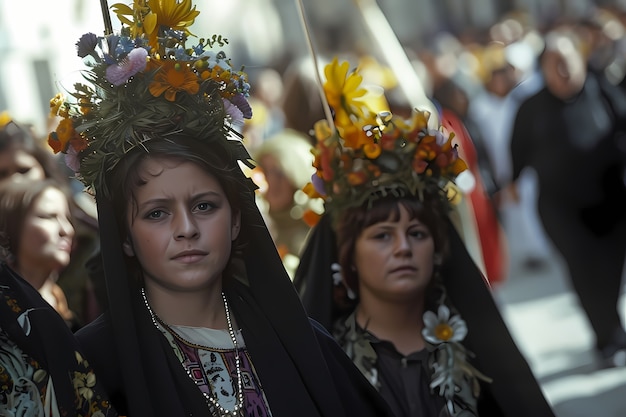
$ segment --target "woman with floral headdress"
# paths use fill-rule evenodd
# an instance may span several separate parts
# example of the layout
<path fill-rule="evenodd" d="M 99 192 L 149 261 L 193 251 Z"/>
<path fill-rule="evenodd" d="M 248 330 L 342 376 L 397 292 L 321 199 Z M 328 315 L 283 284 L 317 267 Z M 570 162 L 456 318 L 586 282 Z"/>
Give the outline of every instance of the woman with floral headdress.
<path fill-rule="evenodd" d="M 77 44 L 79 53 L 92 68 L 85 73 L 90 85 L 76 85 L 76 102 L 65 101 L 59 105 L 60 125 L 49 137 L 50 145 L 67 154 L 78 176 L 96 196 L 101 234 L 102 264 L 110 300 L 108 312 L 77 333 L 89 361 L 100 374 L 116 408 L 131 417 L 156 416 L 390 416 L 386 405 L 321 326 L 308 320 L 255 203 L 253 182 L 244 175 L 239 163 L 249 164 L 249 157 L 240 139 L 234 136 L 236 125 L 252 115 L 246 99 L 249 89 L 245 72 L 234 69 L 224 54 L 211 49 L 227 42 L 220 36 L 200 39 L 198 45 L 187 45 L 189 29 L 199 12 L 187 1 L 164 0 L 112 6 L 123 24 L 120 35 L 85 34 Z"/>
<path fill-rule="evenodd" d="M 294 282 L 310 315 L 326 326 L 356 365 L 389 404 L 396 416 L 554 416 L 528 366 L 512 340 L 492 298 L 487 282 L 472 260 L 449 217 L 461 195 L 452 181 L 466 168 L 456 151 L 453 134 L 428 128 L 429 113 L 416 110 L 410 121 L 385 113 L 376 114 L 369 110 L 366 93 L 360 85 L 361 77 L 357 72 L 348 73 L 349 65 L 335 60 L 324 70 L 328 79 L 323 88 L 334 111 L 332 125 L 324 121 L 316 123 L 315 174 L 306 192 L 324 199 L 326 211 L 313 231 L 301 258 Z"/>

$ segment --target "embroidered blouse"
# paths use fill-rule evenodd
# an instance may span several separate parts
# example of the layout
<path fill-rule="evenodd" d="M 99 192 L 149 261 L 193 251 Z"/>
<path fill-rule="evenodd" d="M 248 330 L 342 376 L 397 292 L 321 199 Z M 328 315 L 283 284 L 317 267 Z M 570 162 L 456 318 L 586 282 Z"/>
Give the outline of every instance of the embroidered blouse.
<path fill-rule="evenodd" d="M 237 401 L 237 391 L 235 357 L 235 350 L 228 331 L 205 328 L 185 326 L 170 326 L 174 334 L 159 325 L 159 327 L 169 342 L 182 365 L 201 391 L 216 398 L 221 406 L 228 410 L 232 410 Z M 259 379 L 245 346 L 245 342 L 240 329 L 236 333 L 240 358 L 240 365 L 244 403 L 245 416 L 271 417 L 271 412 Z"/>

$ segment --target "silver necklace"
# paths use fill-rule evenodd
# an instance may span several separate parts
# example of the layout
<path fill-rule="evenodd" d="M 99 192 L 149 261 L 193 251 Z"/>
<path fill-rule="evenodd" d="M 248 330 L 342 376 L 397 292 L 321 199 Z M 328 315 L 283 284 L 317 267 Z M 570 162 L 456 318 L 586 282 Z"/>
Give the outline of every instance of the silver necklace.
<path fill-rule="evenodd" d="M 241 416 L 244 405 L 241 369 L 238 344 L 232 324 L 229 307 L 225 294 L 221 293 L 224 305 L 226 316 L 229 335 L 233 343 L 235 351 L 235 363 L 237 383 L 237 402 L 232 410 L 228 410 L 223 407 L 213 395 L 201 391 L 206 400 L 208 401 L 212 409 L 217 412 L 219 416 Z M 144 303 L 151 317 L 153 323 L 156 328 L 160 330 L 160 325 L 175 337 L 188 345 L 206 349 L 205 347 L 192 343 L 184 339 L 160 318 L 151 308 L 147 299 L 144 288 L 141 288 L 141 292 Z M 191 380 L 197 385 L 196 379 L 191 374 L 189 370 L 183 364 L 183 368 Z"/>

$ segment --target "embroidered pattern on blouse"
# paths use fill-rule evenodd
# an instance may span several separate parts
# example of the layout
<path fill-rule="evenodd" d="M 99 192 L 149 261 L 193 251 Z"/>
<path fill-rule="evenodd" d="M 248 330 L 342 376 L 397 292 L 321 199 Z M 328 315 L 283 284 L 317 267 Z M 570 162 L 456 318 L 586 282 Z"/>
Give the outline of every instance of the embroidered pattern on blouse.
<path fill-rule="evenodd" d="M 68 370 L 75 392 L 74 408 L 70 410 L 63 409 L 63 404 L 57 403 L 52 376 L 34 359 L 20 349 L 4 330 L 0 327 L 0 415 L 14 416 L 61 416 L 70 415 L 78 417 L 103 417 L 109 415 L 113 415 L 110 403 L 102 398 L 99 393 L 95 391 L 96 377 L 88 363 L 79 352 L 74 352 L 76 360 L 74 367 Z M 28 314 L 35 309 L 23 309 L 15 297 L 11 288 L 5 285 L 0 285 L 0 296 L 2 301 L 8 305 L 16 320 L 26 336 L 31 334 L 31 322 Z"/>
<path fill-rule="evenodd" d="M 159 328 L 172 347 L 178 359 L 193 378 L 195 383 L 202 392 L 208 394 L 213 394 L 224 408 L 231 409 L 236 402 L 235 372 L 235 352 L 233 348 L 226 349 L 194 345 L 185 342 L 180 339 L 174 337 L 171 333 L 159 326 Z M 244 415 L 252 415 L 262 417 L 271 417 L 271 413 L 260 382 L 257 376 L 247 350 L 239 348 L 241 364 L 242 386 L 244 393 Z"/>

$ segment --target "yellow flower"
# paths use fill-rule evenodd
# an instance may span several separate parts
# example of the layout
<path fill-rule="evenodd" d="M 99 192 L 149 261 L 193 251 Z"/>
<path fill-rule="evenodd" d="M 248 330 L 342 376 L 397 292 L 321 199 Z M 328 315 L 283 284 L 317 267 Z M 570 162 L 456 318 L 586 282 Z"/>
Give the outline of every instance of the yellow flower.
<path fill-rule="evenodd" d="M 156 48 L 158 44 L 157 40 L 159 28 L 164 27 L 182 31 L 189 35 L 191 34 L 187 27 L 192 25 L 200 12 L 192 5 L 191 0 L 183 0 L 179 4 L 178 0 L 134 0 L 132 8 L 122 3 L 116 3 L 110 7 L 118 17 L 121 22 L 129 27 L 133 37 L 144 34 L 148 36 L 150 45 Z"/>
<path fill-rule="evenodd" d="M 192 5 L 191 0 L 183 0 L 180 3 L 176 0 L 148 0 L 148 4 L 152 12 L 156 17 L 156 27 L 151 30 L 146 26 L 145 30 L 150 37 L 150 44 L 155 46 L 158 33 L 158 28 L 165 27 L 182 31 L 189 35 L 191 34 L 187 27 L 192 25 L 200 12 L 196 11 L 196 7 Z"/>
<path fill-rule="evenodd" d="M 111 8 L 121 22 L 130 28 L 131 37 L 138 37 L 145 33 L 150 34 L 156 27 L 157 16 L 150 12 L 150 10 L 146 3 L 146 0 L 134 0 L 132 8 L 125 4 L 121 3 L 112 4 Z"/>
<path fill-rule="evenodd" d="M 192 4 L 191 0 L 183 0 L 180 3 L 176 0 L 149 0 L 148 4 L 153 13 L 157 15 L 158 25 L 168 27 L 177 30 L 181 30 L 189 33 L 187 28 L 193 24 L 199 13 L 194 5 L 192 9 Z"/>
<path fill-rule="evenodd" d="M 335 110 L 337 120 L 341 125 L 348 123 L 349 117 L 352 114 L 359 118 L 363 118 L 363 103 L 360 99 L 368 92 L 363 88 L 361 88 L 362 76 L 355 72 L 348 74 L 349 68 L 349 64 L 346 60 L 340 64 L 336 56 L 331 63 L 326 66 L 324 72 L 327 80 L 323 87 L 330 106 Z"/>
<path fill-rule="evenodd" d="M 49 103 L 50 107 L 50 117 L 54 117 L 58 115 L 61 107 L 65 101 L 65 97 L 60 93 L 58 93 L 51 99 Z"/>
<path fill-rule="evenodd" d="M 7 111 L 2 111 L 4 112 L 0 113 L 0 128 L 2 128 L 12 121 L 12 119 L 10 115 Z"/>
<path fill-rule="evenodd" d="M 190 94 L 194 94 L 198 93 L 199 89 L 198 77 L 191 69 L 188 65 L 183 65 L 171 60 L 162 61 L 162 65 L 155 75 L 154 79 L 149 86 L 149 91 L 153 96 L 158 97 L 165 92 L 165 98 L 169 101 L 175 101 L 177 92 L 181 91 L 185 91 Z"/>

